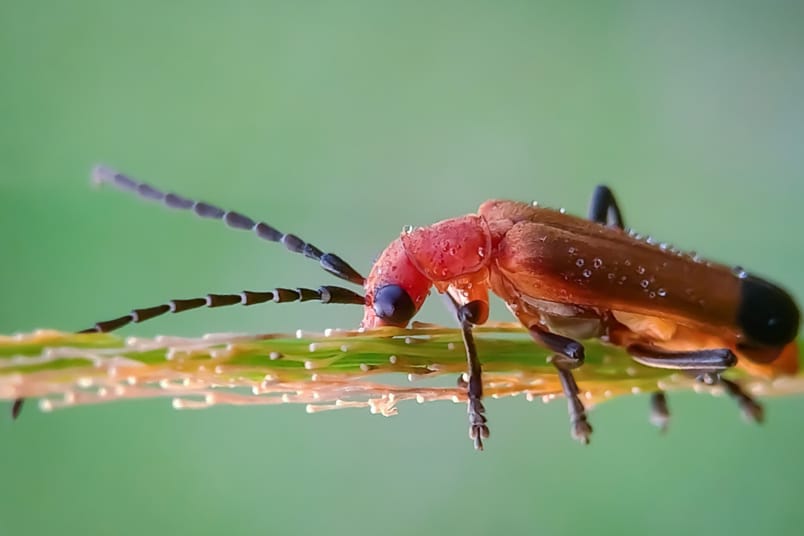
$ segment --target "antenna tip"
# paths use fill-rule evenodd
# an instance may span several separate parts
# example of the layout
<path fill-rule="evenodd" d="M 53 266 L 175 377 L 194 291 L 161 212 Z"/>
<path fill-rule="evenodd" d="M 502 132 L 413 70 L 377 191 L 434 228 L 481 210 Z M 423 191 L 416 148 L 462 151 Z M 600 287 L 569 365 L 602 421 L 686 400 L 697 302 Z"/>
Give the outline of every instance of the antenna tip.
<path fill-rule="evenodd" d="M 117 172 L 111 168 L 101 164 L 100 164 L 93 167 L 91 174 L 91 183 L 95 186 L 99 186 L 103 183 L 112 182 Z"/>

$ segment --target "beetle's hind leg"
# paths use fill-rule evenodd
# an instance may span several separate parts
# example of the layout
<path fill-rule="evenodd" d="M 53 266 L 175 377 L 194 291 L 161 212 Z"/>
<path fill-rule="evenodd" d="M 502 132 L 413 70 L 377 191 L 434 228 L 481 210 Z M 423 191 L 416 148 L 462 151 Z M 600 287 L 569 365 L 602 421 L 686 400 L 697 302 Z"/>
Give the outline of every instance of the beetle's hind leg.
<path fill-rule="evenodd" d="M 584 444 L 588 444 L 593 429 L 588 422 L 585 408 L 579 396 L 579 389 L 571 371 L 583 365 L 585 357 L 583 345 L 573 339 L 552 333 L 537 325 L 533 325 L 528 328 L 532 338 L 549 349 L 558 353 L 550 359 L 558 373 L 563 392 L 567 400 L 570 420 L 572 437 Z"/>
<path fill-rule="evenodd" d="M 736 365 L 737 358 L 730 349 L 714 349 L 684 352 L 674 352 L 657 349 L 646 345 L 637 344 L 629 346 L 627 350 L 633 359 L 639 363 L 650 367 L 683 371 L 695 375 L 696 379 L 708 385 L 722 385 L 726 391 L 738 404 L 743 414 L 748 420 L 759 422 L 763 420 L 763 407 L 742 389 L 736 382 L 722 377 L 720 373 Z"/>

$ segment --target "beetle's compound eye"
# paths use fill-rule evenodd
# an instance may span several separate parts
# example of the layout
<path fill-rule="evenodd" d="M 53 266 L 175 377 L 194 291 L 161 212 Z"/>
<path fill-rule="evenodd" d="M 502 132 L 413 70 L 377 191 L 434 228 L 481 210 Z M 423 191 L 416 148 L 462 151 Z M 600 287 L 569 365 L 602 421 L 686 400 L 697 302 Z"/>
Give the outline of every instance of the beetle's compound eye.
<path fill-rule="evenodd" d="M 390 284 L 379 288 L 375 293 L 373 303 L 374 311 L 377 317 L 387 324 L 404 327 L 416 313 L 416 308 L 412 299 L 406 291 L 399 285 Z"/>
<path fill-rule="evenodd" d="M 782 289 L 758 277 L 748 275 L 741 279 L 741 300 L 737 318 L 740 326 L 751 343 L 767 346 L 782 346 L 795 338 L 799 330 L 800 314 L 798 308 L 792 298 Z"/>

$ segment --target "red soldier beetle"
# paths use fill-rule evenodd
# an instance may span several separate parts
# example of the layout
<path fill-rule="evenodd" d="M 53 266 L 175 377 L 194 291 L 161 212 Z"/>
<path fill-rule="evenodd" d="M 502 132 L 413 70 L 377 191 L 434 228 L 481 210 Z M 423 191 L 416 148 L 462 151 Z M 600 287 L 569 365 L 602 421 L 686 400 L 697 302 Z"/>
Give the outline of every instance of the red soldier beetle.
<path fill-rule="evenodd" d="M 537 343 L 555 352 L 552 360 L 568 403 L 572 437 L 586 444 L 592 431 L 571 370 L 584 365 L 584 348 L 579 339 L 600 338 L 625 349 L 634 360 L 646 366 L 684 371 L 709 384 L 719 383 L 738 402 L 746 416 L 761 421 L 763 409 L 734 382 L 719 375 L 735 365 L 755 374 L 771 377 L 797 371 L 799 310 L 792 298 L 781 288 L 741 269 L 710 262 L 643 238 L 626 229 L 617 202 L 608 187 L 598 185 L 592 197 L 588 220 L 531 204 L 494 200 L 483 203 L 477 213 L 442 221 L 423 228 L 407 229 L 381 253 L 366 279 L 336 254 L 325 253 L 294 235 L 282 233 L 266 223 L 205 203 L 164 192 L 100 165 L 92 174 L 96 182 L 108 183 L 174 209 L 191 210 L 203 218 L 219 219 L 232 228 L 252 231 L 265 240 L 282 243 L 287 249 L 318 261 L 322 268 L 339 278 L 364 288 L 365 296 L 338 286 L 208 295 L 202 298 L 175 300 L 153 307 L 137 309 L 119 318 L 101 322 L 81 332 L 106 332 L 170 312 L 175 313 L 202 307 L 313 300 L 325 303 L 360 304 L 365 308 L 361 327 L 407 326 L 433 288 L 447 296 L 461 327 L 468 362 L 467 399 L 471 437 L 479 450 L 489 434 L 483 403 L 482 369 L 472 334 L 472 327 L 487 321 L 489 309 L 489 291 L 501 297 Z M 652 421 L 663 428 L 668 418 L 665 394 L 658 390 L 652 394 Z M 16 417 L 22 405 L 18 399 L 11 410 Z"/>

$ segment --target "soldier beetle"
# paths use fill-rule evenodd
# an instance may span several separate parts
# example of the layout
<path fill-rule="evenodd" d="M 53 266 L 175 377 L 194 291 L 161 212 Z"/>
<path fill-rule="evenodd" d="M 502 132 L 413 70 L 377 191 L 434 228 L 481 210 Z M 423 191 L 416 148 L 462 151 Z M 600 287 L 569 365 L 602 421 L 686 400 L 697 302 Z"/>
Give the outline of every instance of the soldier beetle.
<path fill-rule="evenodd" d="M 408 228 L 382 252 L 366 279 L 336 254 L 325 253 L 308 242 L 236 212 L 161 191 L 101 165 L 92 174 L 97 183 L 108 183 L 171 208 L 192 211 L 201 217 L 221 220 L 232 228 L 252 231 L 262 239 L 283 244 L 288 249 L 319 262 L 321 267 L 342 280 L 363 287 L 364 295 L 336 286 L 208 295 L 201 298 L 173 300 L 163 305 L 139 309 L 115 319 L 100 322 L 82 332 L 106 332 L 170 312 L 175 313 L 202 307 L 314 300 L 326 303 L 363 305 L 362 328 L 389 326 L 406 327 L 433 289 L 447 296 L 462 330 L 468 365 L 466 382 L 470 435 L 477 450 L 489 435 L 483 402 L 482 369 L 471 330 L 488 319 L 490 291 L 500 297 L 537 343 L 556 353 L 552 359 L 568 403 L 572 437 L 587 444 L 591 430 L 572 370 L 584 364 L 584 348 L 579 339 L 598 338 L 624 348 L 633 359 L 645 366 L 686 371 L 707 384 L 720 383 L 751 419 L 762 420 L 762 408 L 734 382 L 721 377 L 720 372 L 736 366 L 764 376 L 792 373 L 797 370 L 799 310 L 791 296 L 778 286 L 741 269 L 710 262 L 628 231 L 612 191 L 599 185 L 593 195 L 587 220 L 533 204 L 496 200 L 484 202 L 475 214 L 448 219 L 423 228 Z M 652 396 L 652 421 L 663 427 L 668 417 L 665 394 L 657 390 Z M 22 401 L 15 402 L 13 412 L 18 414 Z"/>

